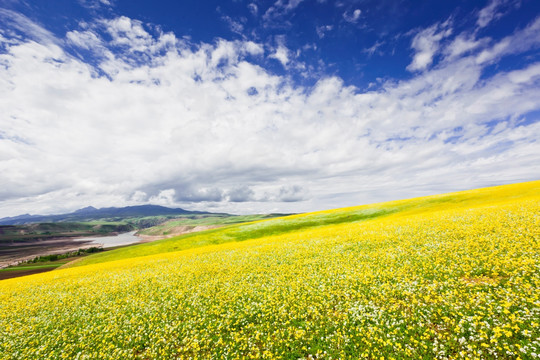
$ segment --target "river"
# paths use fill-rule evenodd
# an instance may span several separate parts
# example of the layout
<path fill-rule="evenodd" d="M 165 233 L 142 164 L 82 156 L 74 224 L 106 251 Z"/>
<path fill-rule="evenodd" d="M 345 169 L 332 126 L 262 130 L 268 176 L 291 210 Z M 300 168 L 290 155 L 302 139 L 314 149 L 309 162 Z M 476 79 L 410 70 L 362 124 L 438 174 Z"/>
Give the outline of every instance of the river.
<path fill-rule="evenodd" d="M 114 236 L 94 237 L 90 237 L 78 238 L 74 240 L 81 241 L 90 242 L 90 245 L 102 246 L 103 248 L 116 247 L 114 246 L 126 245 L 141 242 L 139 241 L 143 240 L 135 235 L 136 231 L 124 233 Z"/>

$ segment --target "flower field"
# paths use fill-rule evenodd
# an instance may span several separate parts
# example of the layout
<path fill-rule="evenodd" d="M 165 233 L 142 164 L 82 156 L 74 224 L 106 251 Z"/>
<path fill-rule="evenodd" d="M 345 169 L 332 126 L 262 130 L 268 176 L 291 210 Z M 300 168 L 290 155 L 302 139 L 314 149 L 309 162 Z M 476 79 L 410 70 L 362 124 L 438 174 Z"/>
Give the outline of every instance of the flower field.
<path fill-rule="evenodd" d="M 248 359 L 252 358 L 317 359 L 532 359 L 540 357 L 540 184 L 532 182 L 346 209 L 341 209 L 246 224 L 168 240 L 91 257 L 81 266 L 20 278 L 0 281 L 0 359 Z"/>

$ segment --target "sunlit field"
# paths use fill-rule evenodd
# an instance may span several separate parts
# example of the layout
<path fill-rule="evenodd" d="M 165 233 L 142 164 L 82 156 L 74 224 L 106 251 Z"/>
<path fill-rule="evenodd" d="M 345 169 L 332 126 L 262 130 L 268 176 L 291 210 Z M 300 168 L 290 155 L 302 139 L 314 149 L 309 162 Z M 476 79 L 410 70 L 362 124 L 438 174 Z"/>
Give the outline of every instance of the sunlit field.
<path fill-rule="evenodd" d="M 260 358 L 311 359 L 363 358 L 372 359 L 532 359 L 540 355 L 540 181 L 281 218 L 232 226 L 89 256 L 71 268 L 20 278 L 0 281 L 0 359 L 212 359 Z"/>

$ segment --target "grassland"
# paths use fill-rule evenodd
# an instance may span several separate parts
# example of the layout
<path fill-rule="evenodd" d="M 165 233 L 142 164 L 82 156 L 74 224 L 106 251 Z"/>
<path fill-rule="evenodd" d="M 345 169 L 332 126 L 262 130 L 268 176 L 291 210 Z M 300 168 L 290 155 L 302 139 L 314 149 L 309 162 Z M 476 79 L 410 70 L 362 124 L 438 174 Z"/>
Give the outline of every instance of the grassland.
<path fill-rule="evenodd" d="M 540 185 L 539 181 L 274 219 L 227 227 L 88 256 L 75 267 L 17 279 L 0 281 L 0 359 L 36 358 L 43 359 L 77 358 L 82 359 L 257 358 L 315 359 L 357 358 L 380 359 L 532 359 L 540 353 Z"/>
<path fill-rule="evenodd" d="M 198 215 L 186 217 L 181 217 L 169 220 L 155 226 L 138 231 L 138 234 L 145 235 L 158 236 L 174 234 L 176 228 L 183 227 L 183 228 L 187 227 L 216 226 L 216 227 L 249 222 L 278 217 L 280 215 L 276 214 L 239 215 L 216 214 L 214 215 Z"/>

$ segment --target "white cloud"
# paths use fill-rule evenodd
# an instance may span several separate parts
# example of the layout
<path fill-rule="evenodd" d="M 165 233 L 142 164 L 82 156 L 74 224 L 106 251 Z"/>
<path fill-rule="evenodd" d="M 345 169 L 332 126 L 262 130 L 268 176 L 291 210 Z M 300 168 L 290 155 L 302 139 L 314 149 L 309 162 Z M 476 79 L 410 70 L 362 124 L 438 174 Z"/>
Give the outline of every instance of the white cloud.
<path fill-rule="evenodd" d="M 316 27 L 316 31 L 317 33 L 319 38 L 321 38 L 321 39 L 325 37 L 327 32 L 331 31 L 334 27 L 333 25 L 321 25 L 323 26 L 318 26 Z"/>
<path fill-rule="evenodd" d="M 485 38 L 477 40 L 472 37 L 465 34 L 461 34 L 455 38 L 444 50 L 445 55 L 450 59 L 453 59 L 485 46 L 489 41 L 491 39 Z"/>
<path fill-rule="evenodd" d="M 79 3 L 84 7 L 91 9 L 98 9 L 101 7 L 106 6 L 110 7 L 114 5 L 114 1 L 112 0 L 79 0 Z"/>
<path fill-rule="evenodd" d="M 121 206 L 147 202 L 204 210 L 236 212 L 306 211 L 532 179 L 540 173 L 539 149 L 540 119 L 528 113 L 540 110 L 540 63 L 533 63 L 491 76 L 481 75 L 488 61 L 477 61 L 479 47 L 469 48 L 430 69 L 429 62 L 417 63 L 423 71 L 406 80 L 382 83 L 377 91 L 360 92 L 336 77 L 322 78 L 313 88 L 294 86 L 289 78 L 274 75 L 249 60 L 264 53 L 260 43 L 218 40 L 213 44 L 193 44 L 169 34 L 157 33 L 137 21 L 123 17 L 102 22 L 94 27 L 69 31 L 64 39 L 40 43 L 32 40 L 10 40 L 0 58 L 0 216 L 68 211 L 85 206 Z M 535 22 L 510 36 L 510 44 L 500 51 L 491 46 L 491 62 L 511 52 L 540 46 L 531 38 L 537 26 Z M 58 44 L 66 41 L 81 48 L 90 41 L 104 48 L 97 69 L 67 54 Z M 438 27 L 420 35 L 436 43 L 450 28 Z M 280 42 L 272 55 L 291 67 L 288 49 L 280 60 Z"/>
<path fill-rule="evenodd" d="M 385 43 L 381 41 L 376 41 L 372 46 L 363 50 L 366 53 L 370 56 L 371 56 L 378 51 L 377 50 Z M 379 52 L 380 54 L 380 51 Z"/>
<path fill-rule="evenodd" d="M 291 56 L 295 56 L 289 50 L 286 46 L 286 36 L 282 35 L 275 37 L 275 42 L 277 46 L 273 49 L 274 51 L 267 57 L 278 60 L 286 70 L 289 66 L 291 61 Z"/>
<path fill-rule="evenodd" d="M 295 9 L 303 0 L 278 0 L 274 3 L 273 7 L 274 11 L 278 11 L 289 12 Z"/>
<path fill-rule="evenodd" d="M 516 70 L 508 73 L 508 78 L 512 83 L 517 84 L 529 83 L 537 79 L 540 75 L 540 64 L 533 64 L 527 68 L 520 70 Z"/>
<path fill-rule="evenodd" d="M 51 43 L 58 44 L 58 41 L 52 33 L 23 15 L 14 11 L 2 8 L 0 8 L 0 20 L 5 30 L 12 28 L 12 29 L 28 38 L 44 44 L 49 44 Z"/>
<path fill-rule="evenodd" d="M 251 13 L 253 16 L 257 16 L 258 14 L 258 6 L 254 3 L 250 3 L 249 5 L 248 3 L 248 8 Z"/>
<path fill-rule="evenodd" d="M 80 31 L 75 30 L 73 31 L 69 31 L 66 35 L 66 39 L 73 45 L 87 50 L 99 48 L 103 48 L 102 42 L 94 32 L 90 31 Z"/>
<path fill-rule="evenodd" d="M 263 16 L 263 19 L 268 22 L 279 21 L 283 17 L 295 10 L 304 0 L 277 0 L 265 13 Z"/>
<path fill-rule="evenodd" d="M 242 34 L 244 30 L 244 26 L 242 23 L 231 18 L 230 16 L 225 15 L 221 17 L 228 25 L 231 31 L 238 34 Z"/>
<path fill-rule="evenodd" d="M 350 14 L 347 10 L 344 14 L 343 12 L 343 18 L 348 22 L 352 23 L 356 23 L 358 20 L 361 14 L 362 13 L 360 9 L 356 9 L 351 13 Z"/>
<path fill-rule="evenodd" d="M 521 2 L 520 0 L 491 0 L 488 5 L 480 10 L 478 14 L 477 23 L 477 27 L 482 28 L 488 26 L 492 22 L 498 19 L 504 15 L 507 10 L 505 7 L 512 6 L 519 7 Z"/>
<path fill-rule="evenodd" d="M 492 62 L 503 56 L 510 54 L 518 54 L 540 46 L 540 15 L 530 24 L 523 29 L 513 34 L 502 39 L 489 48 L 485 49 L 477 55 L 476 61 L 480 64 Z"/>
<path fill-rule="evenodd" d="M 419 32 L 413 39 L 411 46 L 415 52 L 412 63 L 406 68 L 410 71 L 425 70 L 432 64 L 434 56 L 436 55 L 440 47 L 439 43 L 442 39 L 451 35 L 452 31 L 448 20 L 444 24 L 436 24 Z"/>
<path fill-rule="evenodd" d="M 122 16 L 105 22 L 108 31 L 113 40 L 112 45 L 120 46 L 124 45 L 129 47 L 131 51 L 137 51 L 142 52 L 146 51 L 153 42 L 153 40 L 148 32 L 144 29 L 141 21 L 133 20 L 124 16 Z"/>
<path fill-rule="evenodd" d="M 251 41 L 245 41 L 241 43 L 239 43 L 241 47 L 242 51 L 243 54 L 247 54 L 256 56 L 259 55 L 263 55 L 264 51 L 263 47 L 259 44 L 255 43 Z"/>
<path fill-rule="evenodd" d="M 175 204 L 175 197 L 176 191 L 173 189 L 166 189 L 168 190 L 163 190 L 159 192 L 159 194 L 150 198 L 149 201 L 150 202 L 154 204 L 165 206 L 171 206 Z"/>
<path fill-rule="evenodd" d="M 268 57 L 278 60 L 286 69 L 289 62 L 289 52 L 287 48 L 283 45 L 279 45 L 273 54 L 272 54 Z"/>

